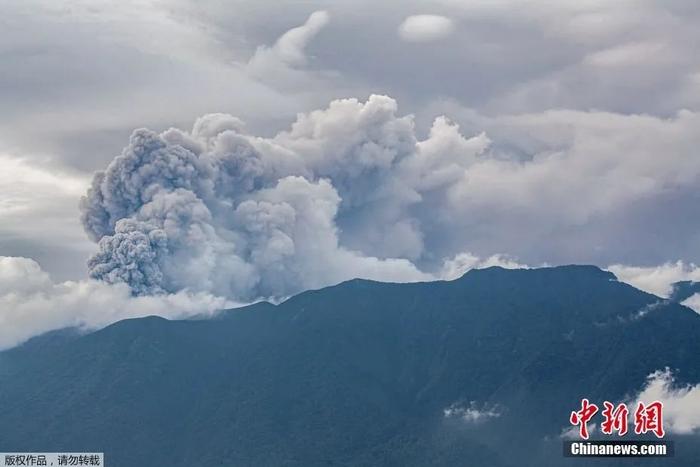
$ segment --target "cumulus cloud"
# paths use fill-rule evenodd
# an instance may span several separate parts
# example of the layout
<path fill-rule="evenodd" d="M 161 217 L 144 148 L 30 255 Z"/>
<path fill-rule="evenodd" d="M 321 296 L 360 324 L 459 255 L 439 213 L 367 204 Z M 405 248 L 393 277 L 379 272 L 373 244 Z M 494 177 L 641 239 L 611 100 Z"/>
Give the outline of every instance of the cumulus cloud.
<path fill-rule="evenodd" d="M 700 385 L 688 385 L 680 387 L 675 383 L 672 372 L 667 368 L 655 372 L 649 375 L 645 386 L 637 396 L 627 404 L 631 407 L 635 407 L 638 402 L 650 403 L 657 400 L 663 402 L 664 427 L 667 432 L 677 434 L 690 434 L 700 429 Z"/>
<path fill-rule="evenodd" d="M 492 142 L 486 155 L 461 174 L 463 179 L 450 190 L 444 209 L 451 211 L 460 227 L 453 232 L 469 232 L 470 244 L 466 249 L 482 256 L 504 251 L 514 254 L 529 264 L 552 263 L 635 264 L 657 264 L 680 258 L 693 262 L 700 252 L 694 234 L 700 226 L 692 211 L 696 203 L 700 166 L 693 149 L 699 142 L 700 119 L 697 112 L 682 111 L 669 118 L 659 118 L 646 115 L 626 115 L 594 111 L 587 112 L 556 110 L 542 113 L 487 117 L 457 106 L 443 106 L 434 110 L 449 114 L 468 134 L 484 131 Z"/>
<path fill-rule="evenodd" d="M 236 306 L 232 301 L 206 293 L 194 293 L 183 290 L 173 294 L 134 297 L 126 284 L 109 284 L 103 281 L 91 280 L 56 282 L 33 260 L 26 258 L 0 256 L 0 350 L 11 347 L 41 333 L 60 328 L 73 327 L 88 330 L 99 328 L 122 319 L 154 315 L 170 318 L 184 318 L 189 316 L 210 314 L 218 310 Z"/>
<path fill-rule="evenodd" d="M 399 36 L 405 41 L 414 42 L 429 42 L 441 39 L 451 34 L 454 29 L 454 25 L 452 20 L 444 16 L 428 14 L 408 16 L 401 24 L 398 29 Z"/>

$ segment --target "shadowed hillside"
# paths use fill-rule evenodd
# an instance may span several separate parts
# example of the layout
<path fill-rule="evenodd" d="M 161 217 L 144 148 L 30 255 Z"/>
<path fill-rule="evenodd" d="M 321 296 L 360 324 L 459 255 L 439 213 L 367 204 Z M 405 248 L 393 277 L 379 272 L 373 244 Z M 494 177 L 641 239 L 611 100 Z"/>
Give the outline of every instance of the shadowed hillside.
<path fill-rule="evenodd" d="M 0 355 L 0 451 L 104 451 L 109 467 L 226 465 L 230 466 L 504 466 L 621 465 L 598 460 L 564 460 L 559 435 L 582 398 L 620 400 L 639 391 L 650 373 L 669 366 L 680 384 L 700 382 L 700 315 L 671 301 L 650 307 L 660 299 L 617 281 L 612 274 L 587 265 L 527 270 L 484 269 L 472 271 L 452 282 L 393 284 L 356 280 L 296 296 L 277 306 L 264 303 L 222 313 L 215 320 L 171 321 L 153 317 L 123 321 L 88 335 L 65 331 L 42 336 Z M 689 466 L 700 464 L 698 436 L 670 436 L 676 443 L 676 457 L 642 464 Z M 474 420 L 444 414 L 449 407 L 458 414 L 469 408 L 489 416 Z"/>

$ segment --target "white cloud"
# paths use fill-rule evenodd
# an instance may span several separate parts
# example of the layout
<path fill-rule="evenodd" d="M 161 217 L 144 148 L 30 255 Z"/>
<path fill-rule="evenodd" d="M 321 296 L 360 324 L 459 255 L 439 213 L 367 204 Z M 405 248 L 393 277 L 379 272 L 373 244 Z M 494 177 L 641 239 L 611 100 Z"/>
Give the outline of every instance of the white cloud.
<path fill-rule="evenodd" d="M 660 400 L 663 404 L 663 417 L 664 427 L 667 432 L 675 434 L 690 434 L 700 429 L 700 385 L 679 387 L 674 387 L 674 377 L 668 368 L 663 371 L 659 370 L 648 376 L 646 385 L 639 394 L 628 403 L 628 407 L 633 407 L 629 412 L 634 413 L 634 408 L 640 401 L 646 404 Z"/>
<path fill-rule="evenodd" d="M 281 35 L 271 47 L 265 45 L 259 46 L 245 68 L 247 72 L 258 79 L 278 85 L 287 86 L 294 83 L 301 83 L 305 79 L 311 79 L 317 77 L 297 71 L 309 62 L 306 50 L 309 44 L 329 22 L 331 16 L 325 11 L 320 10 L 312 13 L 304 24 L 293 28 Z"/>
<path fill-rule="evenodd" d="M 205 293 L 191 293 L 184 290 L 174 294 L 154 296 L 133 297 L 128 287 L 124 284 L 113 285 L 93 280 L 54 282 L 36 262 L 28 258 L 0 256 L 0 350 L 11 347 L 41 333 L 66 327 L 76 327 L 88 330 L 97 329 L 122 319 L 156 315 L 172 319 L 210 313 L 235 306 L 234 302 Z"/>
<path fill-rule="evenodd" d="M 326 11 L 316 11 L 311 14 L 303 25 L 289 30 L 278 39 L 272 49 L 279 59 L 288 64 L 293 65 L 304 64 L 306 60 L 305 50 L 309 42 L 328 24 L 330 17 Z"/>
<path fill-rule="evenodd" d="M 581 223 L 593 216 L 613 211 L 618 207 L 661 192 L 668 187 L 690 187 L 700 174 L 700 163 L 688 153 L 698 142 L 695 130 L 700 127 L 700 115 L 685 110 L 673 118 L 663 119 L 640 115 L 625 115 L 599 112 L 549 111 L 544 113 L 496 117 L 482 122 L 504 136 L 504 142 L 494 138 L 495 143 L 524 143 L 513 138 L 522 138 L 521 132 L 525 132 L 535 146 L 525 161 L 494 158 L 484 159 L 465 174 L 465 179 L 454 194 L 457 202 L 476 196 L 479 201 L 490 204 L 507 201 L 515 208 L 522 206 L 533 211 L 554 209 L 569 222 Z M 660 150 L 668 154 L 667 158 L 658 158 Z"/>
<path fill-rule="evenodd" d="M 667 368 L 648 375 L 646 383 L 639 393 L 622 401 L 627 405 L 629 412 L 629 426 L 634 428 L 634 412 L 639 402 L 646 404 L 658 401 L 663 402 L 663 426 L 667 434 L 676 434 L 685 435 L 695 433 L 700 429 L 700 384 L 692 385 L 678 386 L 671 371 Z M 569 426 L 562 430 L 560 437 L 564 439 L 579 439 L 579 426 Z M 597 424 L 588 424 L 589 433 L 595 433 L 598 428 Z"/>
<path fill-rule="evenodd" d="M 526 269 L 530 267 L 515 260 L 503 255 L 495 255 L 485 258 L 480 258 L 470 253 L 466 252 L 458 254 L 454 257 L 447 260 L 443 263 L 442 270 L 439 276 L 447 280 L 452 280 L 460 277 L 469 270 L 476 269 L 481 269 L 496 266 L 508 269 Z"/>
<path fill-rule="evenodd" d="M 657 295 L 664 298 L 668 298 L 673 289 L 672 285 L 676 282 L 683 281 L 700 281 L 700 268 L 693 263 L 687 264 L 681 261 L 674 263 L 667 263 L 659 266 L 651 267 L 640 267 L 628 266 L 619 264 L 608 266 L 607 269 L 616 275 L 618 279 L 644 291 Z"/>
<path fill-rule="evenodd" d="M 471 401 L 468 407 L 466 407 L 459 403 L 455 403 L 443 410 L 443 416 L 446 418 L 457 418 L 467 423 L 474 424 L 482 423 L 490 419 L 501 417 L 502 411 L 497 405 L 485 404 L 477 404 L 476 401 Z"/>
<path fill-rule="evenodd" d="M 696 293 L 682 302 L 681 304 L 690 308 L 700 314 L 700 293 Z"/>
<path fill-rule="evenodd" d="M 454 24 L 452 20 L 444 16 L 427 14 L 408 16 L 400 25 L 398 31 L 399 35 L 403 40 L 411 42 L 429 42 L 444 38 L 452 33 L 454 29 Z"/>
<path fill-rule="evenodd" d="M 636 258 L 651 264 L 664 262 L 671 258 L 694 258 L 698 253 L 693 232 L 699 227 L 692 211 L 695 201 L 695 187 L 700 175 L 700 161 L 692 155 L 699 143 L 700 116 L 695 112 L 682 111 L 672 117 L 660 118 L 647 115 L 627 115 L 593 111 L 587 112 L 558 110 L 532 114 L 488 117 L 458 106 L 437 106 L 434 112 L 446 112 L 471 133 L 484 131 L 491 143 L 487 150 L 460 173 L 461 179 L 450 187 L 444 210 L 455 219 L 453 230 L 472 237 L 463 248 L 484 256 L 484 251 L 505 251 L 498 245 L 509 245 L 508 251 L 528 263 L 591 263 L 595 264 L 628 263 Z"/>

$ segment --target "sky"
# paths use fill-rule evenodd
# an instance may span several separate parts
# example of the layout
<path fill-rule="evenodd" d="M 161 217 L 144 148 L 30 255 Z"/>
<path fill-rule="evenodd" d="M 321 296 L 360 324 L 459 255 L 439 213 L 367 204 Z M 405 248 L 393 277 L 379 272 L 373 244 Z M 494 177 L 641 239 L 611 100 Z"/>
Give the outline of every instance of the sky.
<path fill-rule="evenodd" d="M 0 0 L 0 311 L 0 347 L 12 345 L 37 333 L 63 326 L 99 326 L 126 316 L 152 313 L 175 317 L 263 299 L 278 300 L 295 293 L 357 277 L 396 281 L 454 278 L 469 268 L 496 265 L 519 267 L 580 263 L 595 264 L 652 293 L 667 297 L 675 280 L 700 280 L 700 189 L 700 60 L 700 5 L 694 0 L 577 1 L 507 0 L 363 1 L 312 2 L 149 0 L 101 1 Z"/>

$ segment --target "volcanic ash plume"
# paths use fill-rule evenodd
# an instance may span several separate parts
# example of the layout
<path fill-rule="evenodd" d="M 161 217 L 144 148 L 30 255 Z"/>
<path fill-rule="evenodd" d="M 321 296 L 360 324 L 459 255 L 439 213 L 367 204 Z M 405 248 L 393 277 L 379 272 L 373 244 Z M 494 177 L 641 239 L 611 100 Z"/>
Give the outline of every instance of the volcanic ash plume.
<path fill-rule="evenodd" d="M 99 251 L 89 259 L 89 276 L 111 283 L 127 283 L 135 295 L 169 293 L 181 290 L 203 291 L 240 300 L 282 296 L 355 277 L 402 281 L 432 278 L 414 266 L 424 253 L 424 219 L 413 213 L 415 205 L 438 198 L 452 181 L 446 168 L 468 165 L 489 143 L 483 135 L 467 140 L 460 135 L 456 126 L 444 119 L 437 119 L 429 140 L 417 142 L 411 116 L 397 117 L 395 100 L 382 96 L 372 96 L 365 104 L 352 99 L 333 101 L 327 109 L 299 116 L 290 130 L 267 139 L 247 134 L 241 121 L 229 115 L 215 114 L 199 118 L 190 133 L 171 128 L 160 135 L 145 129 L 135 130 L 127 147 L 103 172 L 98 172 L 81 204 L 83 226 L 90 237 L 99 243 Z M 449 156 L 435 157 L 435 147 Z"/>

